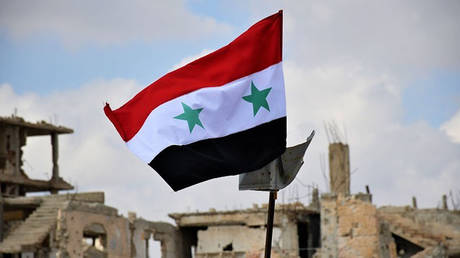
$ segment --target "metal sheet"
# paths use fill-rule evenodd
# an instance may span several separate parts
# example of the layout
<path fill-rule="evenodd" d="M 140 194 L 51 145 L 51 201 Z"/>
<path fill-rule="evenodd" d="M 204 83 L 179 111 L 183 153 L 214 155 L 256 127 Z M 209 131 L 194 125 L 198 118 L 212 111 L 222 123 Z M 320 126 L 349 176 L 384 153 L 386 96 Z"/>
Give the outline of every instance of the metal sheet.
<path fill-rule="evenodd" d="M 296 146 L 288 147 L 282 155 L 262 168 L 251 172 L 245 173 L 239 175 L 239 190 L 248 190 L 271 191 L 283 189 L 292 182 L 303 164 L 303 157 L 307 149 L 315 134 L 315 131 L 312 132 L 305 142 Z"/>

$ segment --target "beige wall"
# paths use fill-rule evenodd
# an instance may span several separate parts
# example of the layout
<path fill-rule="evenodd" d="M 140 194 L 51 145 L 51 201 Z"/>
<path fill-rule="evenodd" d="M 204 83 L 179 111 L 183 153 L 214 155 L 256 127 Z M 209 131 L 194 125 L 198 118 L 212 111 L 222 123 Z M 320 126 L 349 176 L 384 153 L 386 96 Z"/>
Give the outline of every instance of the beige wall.
<path fill-rule="evenodd" d="M 198 231 L 198 241 L 197 254 L 222 252 L 223 247 L 231 243 L 235 252 L 244 252 L 248 250 L 263 250 L 265 238 L 265 230 L 262 228 L 250 228 L 243 226 L 212 226 L 205 230 Z"/>
<path fill-rule="evenodd" d="M 96 223 L 103 225 L 107 233 L 106 249 L 105 250 L 109 257 L 118 258 L 127 257 L 131 257 L 130 248 L 130 238 L 129 223 L 127 219 L 122 217 L 116 217 L 79 211 L 63 211 L 61 214 L 61 225 L 60 230 L 64 230 L 65 238 L 60 241 L 66 241 L 66 246 L 65 248 L 70 257 L 83 257 L 83 250 L 84 246 L 82 242 L 83 236 L 83 229 L 87 226 Z"/>
<path fill-rule="evenodd" d="M 396 251 L 395 244 L 390 235 L 389 231 L 385 229 L 379 219 L 376 207 L 369 202 L 363 201 L 354 196 L 334 195 L 323 195 L 321 201 L 321 234 L 322 245 L 321 252 L 316 255 L 320 257 L 377 257 L 396 257 Z"/>
<path fill-rule="evenodd" d="M 197 257 L 221 257 L 218 255 L 223 255 L 223 248 L 231 243 L 233 248 L 233 254 L 237 257 L 263 257 L 265 245 L 266 229 L 264 225 L 258 226 L 236 225 L 216 225 L 210 226 L 205 230 L 198 230 L 198 236 Z M 294 219 L 289 217 L 290 216 L 279 211 L 275 213 L 275 225 L 273 229 L 272 246 L 272 257 L 298 257 L 298 245 L 297 225 Z M 236 217 L 241 216 L 238 213 Z M 250 214 L 246 214 L 250 217 Z"/>

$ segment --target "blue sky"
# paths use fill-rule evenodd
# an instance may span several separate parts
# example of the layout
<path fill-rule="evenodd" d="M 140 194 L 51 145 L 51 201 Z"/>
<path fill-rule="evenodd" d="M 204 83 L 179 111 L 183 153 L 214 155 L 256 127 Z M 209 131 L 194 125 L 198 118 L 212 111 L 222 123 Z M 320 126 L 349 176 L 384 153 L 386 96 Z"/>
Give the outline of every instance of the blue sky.
<path fill-rule="evenodd" d="M 447 1 L 442 4 L 435 0 L 373 2 L 362 0 L 349 4 L 339 1 L 180 1 L 55 1 L 48 0 L 23 2 L 0 0 L 0 115 L 10 115 L 15 107 L 26 120 L 51 120 L 75 128 L 75 134 L 62 137 L 60 161 L 63 177 L 78 185 L 79 191 L 100 190 L 106 191 L 108 203 L 123 210 L 135 210 L 149 218 L 166 219 L 166 212 L 211 208 L 226 209 L 249 206 L 254 202 L 266 202 L 266 195 L 237 191 L 236 177 L 213 180 L 177 193 L 172 192 L 152 170 L 129 153 L 114 129 L 102 112 L 103 102 L 109 100 L 113 107 L 121 105 L 137 92 L 179 64 L 227 44 L 255 22 L 279 10 L 284 9 L 284 65 L 288 111 L 288 144 L 292 145 L 300 142 L 314 129 L 317 133 L 298 178 L 305 184 L 319 186 L 322 192 L 328 191 L 319 166 L 319 156 L 327 152 L 327 139 L 323 130 L 323 121 L 335 121 L 346 128 L 351 151 L 352 168 L 357 170 L 352 179 L 352 192 L 363 191 L 365 185 L 370 185 L 376 204 L 409 204 L 412 196 L 418 196 L 420 207 L 434 207 L 446 191 L 456 189 L 460 167 L 460 87 L 460 4 L 456 1 Z M 25 151 L 25 158 L 39 177 L 49 172 L 49 164 L 36 155 L 43 148 L 49 148 L 49 141 L 30 140 Z M 306 189 L 296 183 L 282 192 L 287 198 L 298 195 L 305 196 Z M 419 184 L 408 188 L 416 176 Z"/>
<path fill-rule="evenodd" d="M 139 39 L 112 45 L 83 44 L 75 48 L 69 48 L 62 44 L 62 40 L 51 33 L 41 33 L 19 40 L 10 38 L 4 30 L 0 30 L 0 64 L 2 68 L 0 72 L 0 81 L 10 83 L 17 93 L 34 92 L 41 94 L 45 94 L 62 89 L 76 88 L 87 82 L 95 79 L 122 78 L 133 78 L 142 84 L 149 84 L 170 70 L 172 66 L 178 63 L 185 57 L 199 53 L 204 49 L 217 49 L 228 43 L 235 37 L 250 26 L 250 20 L 249 11 L 239 8 L 230 2 L 222 1 L 191 1 L 184 2 L 186 8 L 195 14 L 211 17 L 232 27 L 232 31 L 226 35 L 209 35 L 203 39 L 183 40 L 172 40 L 167 38 L 146 42 Z"/>
<path fill-rule="evenodd" d="M 45 94 L 58 90 L 76 88 L 89 81 L 96 79 L 104 79 L 118 77 L 133 78 L 146 85 L 163 74 L 183 57 L 188 55 L 192 50 L 199 51 L 200 48 L 179 42 L 163 43 L 132 43 L 128 45 L 104 47 L 94 46 L 86 46 L 75 50 L 65 49 L 57 40 L 49 39 L 41 39 L 30 42 L 16 42 L 8 39 L 2 34 L 1 41 L 2 50 L 1 55 L 1 81 L 11 83 L 17 93 L 34 92 Z M 165 51 L 166 46 L 170 51 Z"/>
<path fill-rule="evenodd" d="M 415 78 L 404 92 L 402 96 L 403 105 L 405 109 L 405 118 L 407 122 L 413 122 L 419 120 L 424 120 L 434 127 L 438 127 L 443 123 L 450 119 L 460 107 L 460 73 L 457 71 L 441 70 L 443 71 L 433 71 L 419 78 Z"/>
<path fill-rule="evenodd" d="M 217 49 L 221 40 L 215 39 L 204 41 L 199 40 L 193 41 L 171 41 L 167 40 L 156 42 L 136 42 L 113 46 L 82 46 L 77 49 L 69 49 L 62 45 L 57 39 L 41 37 L 32 41 L 20 42 L 10 39 L 3 33 L 0 38 L 1 52 L 1 66 L 0 77 L 3 82 L 11 83 L 17 93 L 34 92 L 45 94 L 62 89 L 76 88 L 89 81 L 96 79 L 104 79 L 120 77 L 125 78 L 133 78 L 140 83 L 147 85 L 167 72 L 184 57 L 198 53 L 204 48 Z"/>
<path fill-rule="evenodd" d="M 141 84 L 147 85 L 166 73 L 175 64 L 185 57 L 198 53 L 203 49 L 216 49 L 225 44 L 233 36 L 189 42 L 169 41 L 147 43 L 143 42 L 137 42 L 115 46 L 83 46 L 77 49 L 69 49 L 64 46 L 55 38 L 41 36 L 30 41 L 18 41 L 10 38 L 4 33 L 0 33 L 0 82 L 12 84 L 15 92 L 19 94 L 30 92 L 45 95 L 59 90 L 77 88 L 86 82 L 97 79 L 124 78 L 133 78 Z M 460 72 L 448 69 L 432 71 L 417 78 L 411 78 L 410 87 L 405 88 L 402 98 L 403 105 L 405 109 L 404 118 L 407 122 L 413 122 L 417 120 L 424 120 L 434 127 L 438 127 L 452 116 L 460 107 Z M 224 20 L 241 23 L 241 19 L 233 19 L 224 16 Z M 236 33 L 244 31 L 243 24 L 235 28 Z M 209 13 L 213 11 L 208 7 L 204 11 L 198 8 L 197 12 Z"/>
<path fill-rule="evenodd" d="M 226 35 L 213 35 L 202 39 L 184 40 L 171 40 L 167 38 L 160 40 L 147 42 L 140 40 L 134 40 L 117 44 L 103 46 L 96 44 L 87 43 L 74 48 L 70 48 L 64 45 L 58 37 L 52 33 L 37 33 L 18 40 L 10 37 L 4 28 L 0 29 L 0 82 L 12 84 L 15 93 L 22 94 L 28 92 L 44 95 L 66 89 L 75 89 L 87 82 L 98 79 L 123 78 L 131 78 L 143 85 L 147 85 L 167 72 L 184 57 L 195 55 L 203 49 L 218 49 L 247 28 L 254 19 L 254 15 L 239 2 L 235 4 L 228 1 L 187 1 L 184 6 L 194 14 L 211 17 L 232 27 L 232 31 Z M 438 67 L 421 75 L 410 78 L 402 95 L 402 101 L 404 109 L 404 121 L 411 122 L 422 120 L 427 122 L 434 127 L 438 127 L 449 119 L 460 108 L 460 73 L 457 67 Z"/>

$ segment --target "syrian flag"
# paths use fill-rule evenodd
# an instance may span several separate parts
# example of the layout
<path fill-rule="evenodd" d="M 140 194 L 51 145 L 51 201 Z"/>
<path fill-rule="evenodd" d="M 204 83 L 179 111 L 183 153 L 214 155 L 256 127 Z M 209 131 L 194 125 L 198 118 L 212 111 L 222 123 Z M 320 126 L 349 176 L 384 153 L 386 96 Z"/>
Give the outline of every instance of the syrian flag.
<path fill-rule="evenodd" d="M 255 24 L 228 45 L 165 75 L 145 88 L 120 108 L 112 111 L 108 103 L 103 110 L 130 150 L 154 169 L 176 191 L 213 178 L 249 172 L 260 168 L 281 155 L 286 150 L 286 109 L 284 83 L 282 67 L 282 10 Z"/>

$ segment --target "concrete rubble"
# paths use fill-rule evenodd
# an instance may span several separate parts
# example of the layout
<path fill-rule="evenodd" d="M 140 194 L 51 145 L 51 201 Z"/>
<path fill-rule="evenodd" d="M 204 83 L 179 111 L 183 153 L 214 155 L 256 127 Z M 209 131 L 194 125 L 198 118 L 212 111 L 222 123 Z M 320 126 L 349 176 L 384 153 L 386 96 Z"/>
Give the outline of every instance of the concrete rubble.
<path fill-rule="evenodd" d="M 205 212 L 173 213 L 169 215 L 176 223 L 148 221 L 131 212 L 126 217 L 119 214 L 117 209 L 106 205 L 104 192 L 58 194 L 63 190 L 74 188 L 59 175 L 58 156 L 58 135 L 72 133 L 71 129 L 46 123 L 29 123 L 18 117 L 0 117 L 0 258 L 19 257 L 96 257 L 149 257 L 149 241 L 153 239 L 161 242 L 161 258 L 182 258 L 243 257 L 250 258 L 263 257 L 266 231 L 267 205 L 256 205 L 247 209 L 224 211 L 209 210 Z M 319 194 L 318 189 L 313 190 L 310 204 L 304 204 L 300 202 L 276 205 L 272 246 L 272 257 L 304 258 L 309 257 L 437 257 L 460 257 L 460 211 L 448 210 L 447 203 L 440 209 L 417 209 L 415 197 L 412 206 L 392 206 L 376 207 L 372 202 L 371 192 L 350 194 L 350 171 L 349 146 L 342 143 L 333 143 L 329 145 L 330 193 Z M 51 180 L 35 180 L 28 177 L 22 166 L 22 148 L 26 143 L 27 136 L 51 136 L 53 170 Z M 48 191 L 50 195 L 29 197 L 27 193 Z"/>

